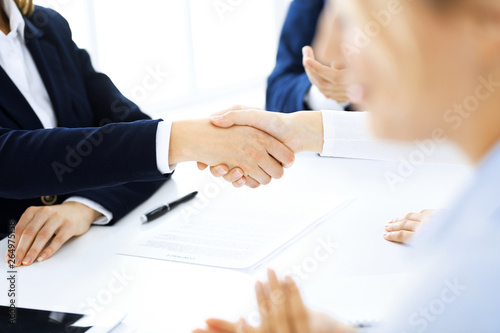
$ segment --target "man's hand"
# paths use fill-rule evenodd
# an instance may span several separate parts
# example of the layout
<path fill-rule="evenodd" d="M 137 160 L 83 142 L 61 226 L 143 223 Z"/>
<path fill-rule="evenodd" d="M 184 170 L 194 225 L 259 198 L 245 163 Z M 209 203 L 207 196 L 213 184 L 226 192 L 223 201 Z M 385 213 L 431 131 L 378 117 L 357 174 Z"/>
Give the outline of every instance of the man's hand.
<path fill-rule="evenodd" d="M 411 213 L 402 218 L 396 219 L 391 221 L 386 224 L 385 229 L 388 232 L 383 235 L 385 239 L 392 242 L 401 243 L 406 243 L 410 240 L 419 229 L 421 229 L 436 212 L 435 210 L 424 210 L 419 213 Z"/>
<path fill-rule="evenodd" d="M 268 184 L 272 178 L 279 179 L 285 174 L 283 168 L 291 165 L 295 159 L 292 151 L 273 137 L 257 129 L 245 126 L 235 126 L 228 129 L 223 129 L 213 126 L 209 120 L 189 120 L 185 121 L 174 122 L 172 126 L 169 158 L 170 164 L 176 164 L 185 161 L 197 161 L 207 165 L 217 165 L 224 164 L 230 169 L 240 166 L 247 180 L 252 179 L 261 184 Z"/>
<path fill-rule="evenodd" d="M 14 233 L 15 249 L 15 263 L 16 267 L 23 265 L 28 266 L 32 264 L 35 260 L 42 261 L 50 258 L 53 254 L 59 250 L 61 246 L 74 236 L 78 236 L 87 232 L 91 225 L 101 214 L 90 208 L 80 203 L 72 202 L 67 202 L 60 205 L 41 207 L 31 207 L 26 210 L 17 224 Z M 10 259 L 7 255 L 6 259 L 7 263 Z"/>
<path fill-rule="evenodd" d="M 334 100 L 339 103 L 348 102 L 349 100 L 347 92 L 347 86 L 345 82 L 345 68 L 337 68 L 334 66 L 330 67 L 322 64 L 315 59 L 314 50 L 309 46 L 303 47 L 303 65 L 309 79 L 314 86 L 316 86 L 319 90 L 326 98 Z"/>

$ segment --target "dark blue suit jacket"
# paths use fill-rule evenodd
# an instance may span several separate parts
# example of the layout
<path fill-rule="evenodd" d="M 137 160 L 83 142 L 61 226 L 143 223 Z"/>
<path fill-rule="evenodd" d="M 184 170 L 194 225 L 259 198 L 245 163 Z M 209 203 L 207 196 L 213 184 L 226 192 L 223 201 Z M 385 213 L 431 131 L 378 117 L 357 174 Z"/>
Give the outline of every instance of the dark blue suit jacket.
<path fill-rule="evenodd" d="M 43 205 L 41 196 L 57 195 L 56 205 L 70 196 L 82 196 L 99 203 L 114 214 L 114 221 L 118 220 L 154 193 L 170 176 L 160 174 L 157 168 L 156 155 L 156 133 L 159 120 L 153 121 L 122 95 L 107 76 L 94 70 L 87 52 L 78 48 L 73 42 L 69 26 L 65 19 L 54 11 L 38 6 L 30 17 L 26 17 L 25 39 L 48 92 L 56 114 L 58 127 L 54 129 L 45 129 L 26 100 L 2 68 L 0 68 L 0 214 L 1 218 L 0 231 L 7 232 L 8 222 L 12 219 L 18 220 L 27 207 Z"/>
<path fill-rule="evenodd" d="M 308 107 L 304 104 L 304 97 L 311 85 L 304 68 L 302 64 L 302 48 L 307 45 L 311 45 L 315 35 L 320 14 L 325 4 L 325 0 L 294 0 L 291 4 L 283 27 L 279 44 L 276 67 L 268 80 L 266 99 L 266 109 L 270 111 L 284 112 L 288 113 L 303 110 Z"/>

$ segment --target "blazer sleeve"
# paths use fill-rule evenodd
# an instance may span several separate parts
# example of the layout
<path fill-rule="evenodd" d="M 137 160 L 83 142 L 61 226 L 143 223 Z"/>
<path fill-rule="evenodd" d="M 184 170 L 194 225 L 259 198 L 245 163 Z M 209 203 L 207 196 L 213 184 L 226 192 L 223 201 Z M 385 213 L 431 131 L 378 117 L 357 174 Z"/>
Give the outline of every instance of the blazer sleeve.
<path fill-rule="evenodd" d="M 283 27 L 279 43 L 276 65 L 274 70 L 268 79 L 268 84 L 266 94 L 266 109 L 270 111 L 275 111 L 289 113 L 306 109 L 304 98 L 311 84 L 303 67 L 302 62 L 302 48 L 307 45 L 311 44 L 315 36 L 318 19 L 324 5 L 324 0 L 294 0 L 291 4 Z"/>
<path fill-rule="evenodd" d="M 15 130 L 0 128 L 0 189 L 0 197 L 15 199 L 26 199 L 43 196 L 49 193 L 62 195 L 79 191 L 118 185 L 136 181 L 156 181 L 166 179 L 158 170 L 156 159 L 156 133 L 159 120 L 143 120 L 130 123 L 113 123 L 101 127 L 81 128 L 62 128 L 31 130 Z"/>
<path fill-rule="evenodd" d="M 75 60 L 79 65 L 91 107 L 94 113 L 94 124 L 96 127 L 107 123 L 117 123 L 132 122 L 142 120 L 148 120 L 151 118 L 140 110 L 138 106 L 123 96 L 107 75 L 95 71 L 93 67 L 88 53 L 84 50 L 79 48 L 72 41 L 74 48 Z M 107 225 L 112 225 L 155 193 L 164 183 L 166 178 L 162 178 L 156 181 L 136 182 L 132 182 L 121 185 L 83 191 L 77 191 L 71 195 L 84 197 L 98 203 L 113 213 L 113 220 Z M 141 163 L 140 159 L 139 161 L 128 161 L 127 164 Z M 70 34 L 70 28 L 66 21 L 63 19 Z"/>

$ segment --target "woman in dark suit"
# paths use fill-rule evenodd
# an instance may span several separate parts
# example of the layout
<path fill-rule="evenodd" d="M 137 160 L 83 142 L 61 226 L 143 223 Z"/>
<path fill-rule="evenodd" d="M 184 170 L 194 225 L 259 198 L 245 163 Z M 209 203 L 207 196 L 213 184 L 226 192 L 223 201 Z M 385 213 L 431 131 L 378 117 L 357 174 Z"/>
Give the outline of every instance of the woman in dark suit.
<path fill-rule="evenodd" d="M 293 153 L 271 136 L 252 128 L 241 127 L 232 132 L 214 127 L 206 120 L 170 122 L 150 119 L 137 106 L 122 95 L 107 76 L 94 70 L 87 52 L 78 48 L 73 41 L 68 23 L 55 11 L 33 5 L 31 0 L 2 0 L 1 4 L 0 27 L 0 93 L 0 198 L 1 233 L 15 232 L 12 237 L 16 240 L 15 265 L 27 265 L 48 259 L 70 238 L 85 233 L 92 223 L 106 224 L 115 222 L 149 197 L 170 177 L 174 164 L 185 161 L 199 161 L 211 165 L 223 163 L 230 167 L 242 166 L 246 173 L 242 181 L 254 186 L 281 177 L 283 170 L 278 160 L 287 166 L 293 159 Z M 223 165 L 219 174 L 227 173 L 229 169 Z M 13 252 L 7 253 L 7 259 L 12 258 Z"/>

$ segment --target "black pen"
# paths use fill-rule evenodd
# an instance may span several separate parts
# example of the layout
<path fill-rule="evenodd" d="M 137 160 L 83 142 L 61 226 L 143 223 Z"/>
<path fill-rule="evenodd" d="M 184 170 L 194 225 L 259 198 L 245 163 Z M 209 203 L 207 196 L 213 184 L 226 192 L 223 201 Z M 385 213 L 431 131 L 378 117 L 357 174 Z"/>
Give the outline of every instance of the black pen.
<path fill-rule="evenodd" d="M 143 215 L 142 215 L 140 219 L 142 223 L 147 223 L 152 221 L 164 215 L 179 205 L 188 201 L 194 198 L 198 193 L 199 192 L 195 191 L 169 204 L 162 206 L 151 211 Z"/>

